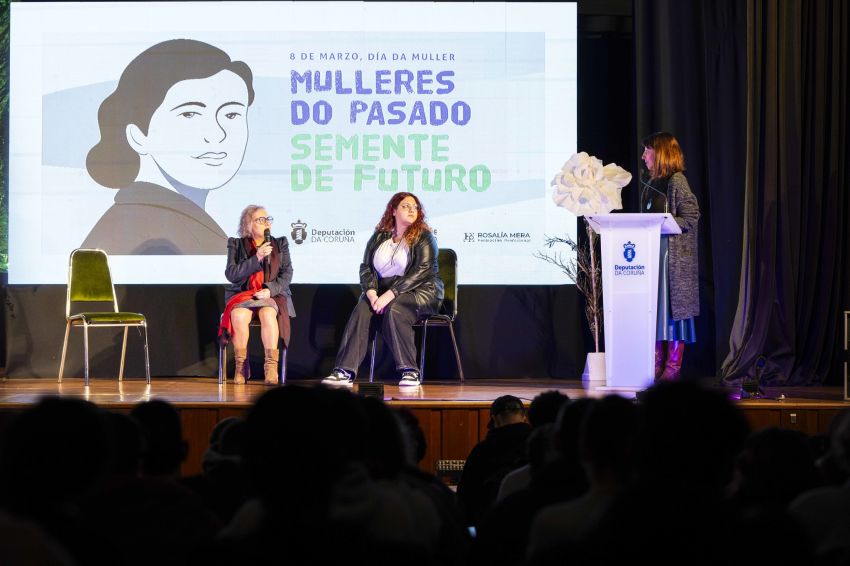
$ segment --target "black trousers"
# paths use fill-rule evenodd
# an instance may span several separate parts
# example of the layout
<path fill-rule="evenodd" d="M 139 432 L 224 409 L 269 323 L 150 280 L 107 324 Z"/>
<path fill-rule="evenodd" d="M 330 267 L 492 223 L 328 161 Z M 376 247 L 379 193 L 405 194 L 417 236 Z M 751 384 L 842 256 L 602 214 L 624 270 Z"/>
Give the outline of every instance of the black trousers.
<path fill-rule="evenodd" d="M 374 316 L 379 316 L 382 336 L 393 356 L 397 369 L 418 368 L 413 325 L 420 316 L 419 308 L 413 295 L 409 293 L 402 293 L 386 307 L 383 315 L 375 315 L 367 298 L 362 296 L 353 310 L 345 328 L 336 360 L 335 367 L 356 373 L 368 350 L 369 334 L 370 325 Z"/>

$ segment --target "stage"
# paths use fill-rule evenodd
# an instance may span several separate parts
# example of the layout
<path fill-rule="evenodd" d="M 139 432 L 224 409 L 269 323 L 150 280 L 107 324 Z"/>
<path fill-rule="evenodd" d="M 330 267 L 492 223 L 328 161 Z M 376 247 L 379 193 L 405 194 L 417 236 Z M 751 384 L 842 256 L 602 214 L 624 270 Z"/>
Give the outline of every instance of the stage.
<path fill-rule="evenodd" d="M 189 453 L 182 469 L 185 475 L 200 473 L 202 456 L 208 445 L 208 434 L 219 420 L 232 416 L 244 416 L 255 399 L 268 389 L 262 383 L 242 385 L 226 384 L 220 386 L 215 378 L 154 378 L 149 386 L 141 379 L 92 379 L 86 388 L 81 378 L 66 378 L 61 384 L 51 379 L 6 379 L 0 380 L 0 427 L 4 427 L 10 417 L 45 396 L 59 395 L 86 399 L 108 410 L 127 412 L 138 403 L 154 399 L 165 400 L 175 405 L 181 415 L 184 437 L 189 443 Z M 384 400 L 392 406 L 406 406 L 416 415 L 426 436 L 428 449 L 421 466 L 432 473 L 436 470 L 438 461 L 463 460 L 474 445 L 486 435 L 490 403 L 499 395 L 510 394 L 529 402 L 539 393 L 549 390 L 558 390 L 573 398 L 602 396 L 606 393 L 584 389 L 579 380 L 512 380 L 434 381 L 410 389 L 387 383 L 384 387 Z M 799 430 L 810 435 L 825 434 L 833 418 L 850 404 L 843 399 L 843 389 L 838 387 L 766 388 L 762 399 L 736 400 L 754 428 L 777 426 Z M 302 386 L 316 386 L 320 380 L 296 380 L 290 384 Z M 738 389 L 727 389 L 731 398 L 737 398 Z M 356 383 L 352 390 L 358 392 L 359 387 Z"/>

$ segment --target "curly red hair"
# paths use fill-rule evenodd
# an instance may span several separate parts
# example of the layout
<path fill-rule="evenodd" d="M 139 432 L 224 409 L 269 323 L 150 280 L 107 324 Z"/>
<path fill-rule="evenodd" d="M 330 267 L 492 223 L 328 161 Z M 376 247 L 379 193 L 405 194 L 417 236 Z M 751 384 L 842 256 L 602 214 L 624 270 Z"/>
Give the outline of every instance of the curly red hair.
<path fill-rule="evenodd" d="M 420 236 L 424 232 L 432 232 L 431 228 L 426 221 L 426 214 L 423 206 L 418 197 L 412 193 L 406 192 L 400 192 L 393 195 L 387 204 L 382 217 L 376 227 L 376 231 L 381 232 L 394 232 L 395 224 L 393 213 L 398 207 L 402 200 L 408 197 L 412 197 L 415 201 L 418 207 L 418 214 L 416 219 L 405 231 L 404 238 L 408 246 L 411 246 Z"/>

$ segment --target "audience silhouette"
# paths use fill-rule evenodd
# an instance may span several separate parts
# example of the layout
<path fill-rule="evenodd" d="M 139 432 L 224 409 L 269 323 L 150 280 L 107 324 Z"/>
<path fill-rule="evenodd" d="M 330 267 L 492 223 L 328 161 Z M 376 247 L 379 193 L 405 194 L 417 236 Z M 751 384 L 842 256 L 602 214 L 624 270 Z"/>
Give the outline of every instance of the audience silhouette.
<path fill-rule="evenodd" d="M 821 564 L 850 564 L 850 481 L 845 480 L 844 484 L 828 485 L 802 493 L 790 504 L 789 512 L 803 527 L 814 547 L 814 553 Z M 830 433 L 829 444 L 829 460 L 850 478 L 850 410 L 844 410 L 833 422 Z"/>
<path fill-rule="evenodd" d="M 559 411 L 563 405 L 569 401 L 569 397 L 561 392 L 553 390 L 539 394 L 532 399 L 528 412 L 528 422 L 533 430 L 556 421 Z M 501 500 L 511 494 L 528 487 L 531 480 L 531 464 L 526 464 L 512 471 L 505 476 L 500 485 L 497 500 Z"/>
<path fill-rule="evenodd" d="M 462 474 L 457 487 L 457 495 L 470 525 L 477 526 L 485 513 L 495 501 L 502 481 L 507 474 L 526 463 L 525 444 L 531 429 L 527 421 L 523 401 L 513 395 L 505 395 L 495 399 L 491 405 L 487 437 L 473 448 L 466 460 Z"/>
<path fill-rule="evenodd" d="M 534 429 L 527 442 L 530 467 L 530 482 L 528 487 L 509 495 L 500 501 L 485 514 L 480 527 L 474 556 L 477 564 L 509 565 L 520 564 L 525 556 L 530 526 L 537 513 L 546 506 L 580 496 L 586 489 L 587 483 L 584 472 L 579 461 L 577 448 L 579 424 L 595 401 L 587 398 L 561 403 L 556 424 L 545 424 Z"/>
<path fill-rule="evenodd" d="M 230 523 L 240 507 L 247 501 L 249 496 L 246 473 L 242 456 L 244 441 L 244 420 L 236 416 L 225 418 L 218 422 L 211 432 L 209 445 L 202 458 L 202 473 L 198 476 L 184 478 L 183 483 L 199 495 L 206 505 L 218 518 L 224 524 Z"/>
<path fill-rule="evenodd" d="M 429 449 L 413 410 L 394 408 L 375 398 L 357 396 L 347 389 L 289 385 L 264 392 L 243 418 L 224 418 L 211 432 L 200 476 L 180 478 L 180 468 L 187 452 L 177 408 L 159 399 L 139 404 L 128 413 L 106 411 L 84 400 L 46 397 L 14 417 L 0 433 L 0 556 L 2 564 L 111 565 L 352 564 L 375 565 L 602 565 L 649 560 L 654 564 L 850 564 L 850 410 L 835 417 L 823 455 L 804 434 L 772 427 L 751 433 L 745 417 L 723 391 L 687 381 L 658 383 L 645 392 L 639 403 L 616 396 L 572 400 L 552 390 L 536 396 L 526 417 L 521 399 L 504 395 L 491 404 L 491 431 L 469 454 L 457 495 L 420 465 Z M 466 525 L 478 526 L 475 539 Z"/>
<path fill-rule="evenodd" d="M 640 426 L 639 409 L 633 402 L 612 394 L 596 402 L 588 408 L 579 428 L 578 455 L 586 473 L 588 488 L 581 495 L 543 509 L 535 518 L 530 531 L 527 554 L 532 557 L 538 554 L 545 553 L 561 544 L 580 542 L 602 517 L 612 503 L 621 492 L 633 484 L 636 434 Z"/>

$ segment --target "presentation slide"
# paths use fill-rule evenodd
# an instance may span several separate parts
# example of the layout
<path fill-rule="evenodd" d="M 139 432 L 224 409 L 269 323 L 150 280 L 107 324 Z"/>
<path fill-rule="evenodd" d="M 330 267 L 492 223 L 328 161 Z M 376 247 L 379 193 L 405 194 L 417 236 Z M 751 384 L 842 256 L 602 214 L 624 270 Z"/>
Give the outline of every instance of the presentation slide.
<path fill-rule="evenodd" d="M 84 3 L 11 3 L 9 162 L 9 284 L 65 284 L 69 253 L 79 247 L 106 249 L 116 284 L 224 284 L 227 238 L 239 236 L 240 212 L 249 204 L 263 205 L 274 220 L 271 234 L 288 238 L 296 284 L 356 283 L 364 248 L 393 193 L 405 190 L 417 194 L 440 247 L 457 251 L 460 284 L 541 285 L 570 283 L 562 271 L 535 257 L 547 236 L 575 236 L 576 217 L 553 203 L 550 181 L 576 149 L 577 23 L 576 3 L 146 2 Z"/>

